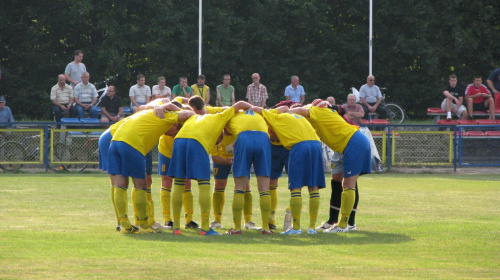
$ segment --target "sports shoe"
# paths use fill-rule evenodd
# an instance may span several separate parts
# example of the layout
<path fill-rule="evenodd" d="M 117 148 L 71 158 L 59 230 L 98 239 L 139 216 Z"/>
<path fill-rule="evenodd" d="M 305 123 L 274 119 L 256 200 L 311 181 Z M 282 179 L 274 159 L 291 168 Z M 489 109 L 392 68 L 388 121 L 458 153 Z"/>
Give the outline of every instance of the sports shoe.
<path fill-rule="evenodd" d="M 217 232 L 210 227 L 208 231 L 200 230 L 200 235 L 208 236 L 211 235 L 222 235 L 221 233 Z"/>
<path fill-rule="evenodd" d="M 181 235 L 181 230 L 178 228 L 173 230 L 173 235 Z"/>
<path fill-rule="evenodd" d="M 139 228 L 133 225 L 131 225 L 131 228 L 126 229 L 128 228 L 121 227 L 120 233 L 123 234 L 134 234 L 139 232 Z"/>
<path fill-rule="evenodd" d="M 315 230 L 311 228 L 310 227 L 307 231 L 307 234 L 317 234 L 319 233 Z"/>
<path fill-rule="evenodd" d="M 324 221 L 326 222 L 323 222 L 323 224 L 315 229 L 316 231 L 321 230 L 325 230 L 330 228 L 336 224 L 329 224 L 328 221 Z"/>
<path fill-rule="evenodd" d="M 116 227 L 116 230 L 120 232 L 121 230 L 121 225 L 118 224 Z"/>
<path fill-rule="evenodd" d="M 158 233 L 163 233 L 160 231 L 155 229 L 150 226 L 149 227 L 145 229 L 143 228 L 139 228 L 139 231 L 136 233 L 141 234 Z"/>
<path fill-rule="evenodd" d="M 334 226 L 330 228 L 323 231 L 323 233 L 336 233 L 347 232 L 349 231 L 349 227 L 343 228 L 341 228 L 336 225 L 334 225 Z"/>
<path fill-rule="evenodd" d="M 213 221 L 211 224 L 211 228 L 221 228 L 222 230 L 222 225 L 218 222 L 217 221 Z"/>
<path fill-rule="evenodd" d="M 196 222 L 192 221 L 191 221 L 185 225 L 185 229 L 198 229 L 199 227 L 199 226 Z"/>
<path fill-rule="evenodd" d="M 164 227 L 167 229 L 173 229 L 173 223 L 174 222 L 170 221 L 166 223 L 165 223 Z"/>
<path fill-rule="evenodd" d="M 246 222 L 244 227 L 247 229 L 254 230 L 260 230 L 263 228 L 259 227 L 256 227 L 254 223 L 255 222 L 249 221 L 247 224 Z"/>
<path fill-rule="evenodd" d="M 156 222 L 152 225 L 151 226 L 153 229 L 158 231 L 159 230 L 163 230 L 170 229 L 166 227 L 157 222 Z"/>
<path fill-rule="evenodd" d="M 269 223 L 269 228 L 270 230 L 274 230 L 277 229 L 276 225 Z"/>
<path fill-rule="evenodd" d="M 264 235 L 273 234 L 273 231 L 269 230 L 262 230 L 261 234 Z"/>
<path fill-rule="evenodd" d="M 349 225 L 346 227 L 350 230 L 348 231 L 356 231 L 357 229 L 356 224 L 352 225 L 353 226 Z"/>
<path fill-rule="evenodd" d="M 242 230 L 240 229 L 241 230 L 236 230 L 233 228 L 232 228 L 225 233 L 228 235 L 240 235 L 242 234 Z"/>
<path fill-rule="evenodd" d="M 297 230 L 295 230 L 292 228 L 291 228 L 286 231 L 281 233 L 281 234 L 285 234 L 292 235 L 302 234 L 302 230 L 301 229 Z"/>

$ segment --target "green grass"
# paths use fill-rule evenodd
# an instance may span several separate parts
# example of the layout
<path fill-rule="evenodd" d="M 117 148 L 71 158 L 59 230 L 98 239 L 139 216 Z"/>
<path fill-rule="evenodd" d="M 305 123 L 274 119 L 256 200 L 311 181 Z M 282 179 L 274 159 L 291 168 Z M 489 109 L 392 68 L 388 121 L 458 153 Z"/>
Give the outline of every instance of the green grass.
<path fill-rule="evenodd" d="M 109 179 L 103 174 L 0 174 L 0 279 L 195 279 L 202 278 L 225 279 L 284 279 L 323 279 L 498 279 L 500 272 L 500 175 L 429 175 L 384 174 L 363 176 L 359 181 L 361 195 L 357 220 L 359 231 L 335 235 L 261 236 L 259 232 L 245 231 L 242 236 L 218 236 L 202 237 L 194 230 L 183 230 L 183 236 L 174 236 L 169 233 L 145 235 L 121 235 L 114 230 L 115 222 L 109 197 Z M 281 229 L 289 194 L 286 188 L 286 178 L 282 178 L 279 190 L 280 197 L 277 215 L 278 225 Z M 223 225 L 231 228 L 232 179 L 226 194 Z M 327 219 L 330 186 L 323 190 L 318 224 Z M 157 220 L 162 221 L 159 201 L 159 177 L 155 175 L 153 189 Z M 303 227 L 308 225 L 307 195 L 304 189 Z M 257 194 L 254 189 L 254 221 L 260 225 Z M 199 211 L 195 207 L 195 220 L 199 222 Z M 195 203 L 197 200 L 197 189 L 194 183 Z M 255 179 L 251 183 L 255 190 Z"/>

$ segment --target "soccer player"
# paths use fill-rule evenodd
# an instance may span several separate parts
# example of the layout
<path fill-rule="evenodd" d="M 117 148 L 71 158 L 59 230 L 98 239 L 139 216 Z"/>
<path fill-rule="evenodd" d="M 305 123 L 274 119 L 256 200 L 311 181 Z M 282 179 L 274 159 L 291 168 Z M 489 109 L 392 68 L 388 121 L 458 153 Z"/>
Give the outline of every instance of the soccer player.
<path fill-rule="evenodd" d="M 325 180 L 321 146 L 320 141 L 310 123 L 301 115 L 284 113 L 290 110 L 285 105 L 277 109 L 269 110 L 263 110 L 258 107 L 251 107 L 256 112 L 261 113 L 271 129 L 277 136 L 285 148 L 290 150 L 288 166 L 289 188 L 291 193 L 290 206 L 293 219 L 293 227 L 285 230 L 282 234 L 302 234 L 300 219 L 302 207 L 302 196 L 301 191 L 302 187 L 307 186 L 309 191 L 309 210 L 310 218 L 309 227 L 307 231 L 308 234 L 318 234 L 314 229 L 319 209 L 320 200 L 319 189 L 325 187 Z"/>
<path fill-rule="evenodd" d="M 144 232 L 151 233 L 158 232 L 148 225 L 148 209 L 146 171 L 146 161 L 145 156 L 156 144 L 160 136 L 165 133 L 170 135 L 174 135 L 178 132 L 179 126 L 177 123 L 185 121 L 195 114 L 189 111 L 183 111 L 177 112 L 181 109 L 170 103 L 162 105 L 162 109 L 167 110 L 163 119 L 155 116 L 155 111 L 151 110 L 141 111 L 129 117 L 127 121 L 115 132 L 110 146 L 109 153 L 108 173 L 116 176 L 116 184 L 114 196 L 116 209 L 119 215 L 122 233 L 139 233 Z M 132 177 L 134 187 L 136 191 L 134 204 L 137 208 L 140 224 L 139 231 L 132 226 L 127 216 L 127 192 L 129 181 L 129 177 Z"/>
<path fill-rule="evenodd" d="M 359 132 L 359 127 L 349 124 L 340 116 L 336 110 L 327 107 L 328 103 L 320 99 L 315 99 L 311 108 L 298 108 L 290 109 L 290 112 L 296 113 L 307 118 L 310 122 L 322 140 L 334 151 L 343 154 L 343 162 L 344 166 L 342 187 L 343 191 L 341 197 L 341 202 L 340 215 L 338 224 L 324 231 L 326 233 L 349 232 L 348 221 L 355 202 L 355 187 L 357 179 L 361 174 L 371 173 L 371 154 L 369 141 L 366 136 Z"/>
<path fill-rule="evenodd" d="M 279 140 L 276 134 L 270 128 L 269 131 L 271 146 L 271 173 L 269 186 L 271 201 L 271 213 L 269 219 L 269 227 L 271 230 L 276 229 L 276 225 L 275 214 L 277 207 L 278 202 L 278 198 L 277 191 L 279 178 L 281 177 L 283 172 L 283 167 L 288 172 L 288 165 L 289 155 L 290 151 L 283 146 Z"/>
<path fill-rule="evenodd" d="M 174 179 L 174 184 L 172 192 L 172 211 L 174 226 L 174 234 L 181 234 L 180 227 L 180 214 L 182 206 L 182 193 L 184 189 L 186 179 L 196 179 L 199 187 L 199 200 L 201 212 L 201 235 L 220 235 L 210 227 L 209 218 L 211 205 L 210 192 L 210 168 L 209 151 L 216 142 L 224 127 L 238 110 L 251 108 L 251 104 L 241 101 L 234 104 L 233 106 L 221 113 L 213 114 L 196 115 L 185 122 L 182 129 L 176 136 L 174 142 L 174 147 L 171 162 L 167 174 Z M 189 104 L 195 111 L 204 111 L 205 104 L 202 98 L 198 96 L 190 97 Z"/>
<path fill-rule="evenodd" d="M 271 164 L 271 150 L 268 133 L 267 132 L 268 128 L 266 122 L 262 116 L 251 110 L 247 110 L 242 112 L 238 112 L 227 124 L 227 130 L 237 138 L 234 147 L 233 174 L 235 185 L 233 204 L 233 215 L 234 227 L 229 230 L 226 234 L 242 234 L 241 227 L 241 220 L 244 203 L 245 187 L 247 185 L 250 174 L 252 163 L 257 177 L 257 183 L 260 196 L 260 204 L 262 220 L 262 234 L 273 234 L 269 229 L 269 219 L 271 208 L 271 200 L 269 190 L 269 180 Z"/>

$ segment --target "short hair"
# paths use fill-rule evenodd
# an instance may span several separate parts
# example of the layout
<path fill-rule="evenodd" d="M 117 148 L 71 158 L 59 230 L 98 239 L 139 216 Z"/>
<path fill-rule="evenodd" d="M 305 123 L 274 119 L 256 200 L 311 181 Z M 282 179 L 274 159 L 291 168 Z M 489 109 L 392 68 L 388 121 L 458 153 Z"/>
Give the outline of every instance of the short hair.
<path fill-rule="evenodd" d="M 205 80 L 205 75 L 201 74 L 196 78 L 198 79 Z"/>
<path fill-rule="evenodd" d="M 299 79 L 299 77 L 295 75 L 291 76 L 291 81 L 293 81 L 295 79 Z"/>
<path fill-rule="evenodd" d="M 450 76 L 449 74 L 449 79 L 457 79 L 457 76 L 455 74 L 451 74 Z"/>
<path fill-rule="evenodd" d="M 204 106 L 205 108 L 205 103 L 203 99 L 199 96 L 194 96 L 189 99 L 188 104 L 195 109 L 199 111 L 203 110 Z"/>
<path fill-rule="evenodd" d="M 183 76 L 182 76 L 178 79 L 181 80 L 187 80 L 187 77 Z"/>
<path fill-rule="evenodd" d="M 482 79 L 482 76 L 477 74 L 472 77 L 475 79 Z"/>
<path fill-rule="evenodd" d="M 159 77 L 158 78 L 158 82 L 160 82 L 162 80 L 166 80 L 165 77 L 161 76 Z"/>
<path fill-rule="evenodd" d="M 224 80 L 225 77 L 230 77 L 228 78 L 232 77 L 228 74 L 225 74 L 222 76 Z"/>
<path fill-rule="evenodd" d="M 137 76 L 137 80 L 141 80 L 139 79 L 144 78 L 146 77 L 142 74 L 138 74 Z"/>
<path fill-rule="evenodd" d="M 356 98 L 355 94 L 351 93 L 352 94 L 348 94 L 347 99 L 351 98 L 349 97 L 354 97 L 356 100 Z"/>
<path fill-rule="evenodd" d="M 89 72 L 84 72 L 80 75 L 82 76 L 86 74 L 90 76 Z"/>
<path fill-rule="evenodd" d="M 78 56 L 79 55 L 84 53 L 80 50 L 75 50 L 74 52 L 74 56 Z"/>

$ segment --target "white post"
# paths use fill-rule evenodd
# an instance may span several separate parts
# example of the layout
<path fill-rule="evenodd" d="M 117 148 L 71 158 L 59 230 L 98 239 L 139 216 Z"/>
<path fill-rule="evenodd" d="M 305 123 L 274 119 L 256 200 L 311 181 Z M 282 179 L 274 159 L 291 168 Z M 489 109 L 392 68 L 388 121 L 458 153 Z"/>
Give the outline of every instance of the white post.
<path fill-rule="evenodd" d="M 198 75 L 201 75 L 202 73 L 202 0 L 199 0 L 199 51 L 198 56 L 199 62 Z"/>
<path fill-rule="evenodd" d="M 371 77 L 372 73 L 372 45 L 373 31 L 372 33 L 373 27 L 373 0 L 369 0 L 369 74 Z"/>

